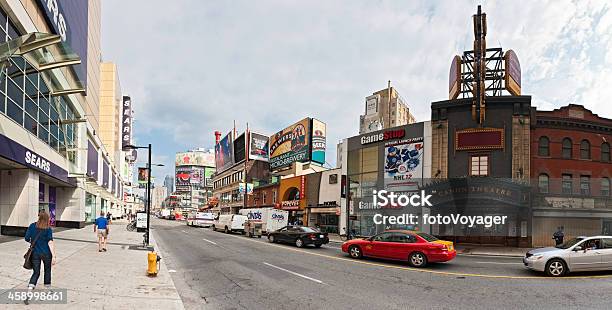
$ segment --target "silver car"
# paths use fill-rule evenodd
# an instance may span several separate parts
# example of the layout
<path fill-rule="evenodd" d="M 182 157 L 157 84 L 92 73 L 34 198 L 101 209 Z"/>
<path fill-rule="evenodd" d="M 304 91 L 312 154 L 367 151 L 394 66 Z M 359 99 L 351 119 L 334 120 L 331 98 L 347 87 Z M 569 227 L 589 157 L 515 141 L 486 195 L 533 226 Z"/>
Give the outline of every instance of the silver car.
<path fill-rule="evenodd" d="M 550 276 L 562 276 L 570 272 L 604 270 L 612 270 L 612 236 L 600 236 L 584 237 L 585 236 L 571 239 L 555 247 L 540 248 L 532 250 L 526 253 L 523 262 L 526 268 L 543 272 Z"/>

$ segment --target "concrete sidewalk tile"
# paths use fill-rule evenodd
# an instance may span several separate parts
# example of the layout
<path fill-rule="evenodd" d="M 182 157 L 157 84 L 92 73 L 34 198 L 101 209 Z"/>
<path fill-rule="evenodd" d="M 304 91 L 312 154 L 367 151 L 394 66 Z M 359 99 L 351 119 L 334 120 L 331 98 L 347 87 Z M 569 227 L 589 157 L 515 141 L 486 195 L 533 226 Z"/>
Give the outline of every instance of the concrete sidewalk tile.
<path fill-rule="evenodd" d="M 57 263 L 53 270 L 53 287 L 68 289 L 68 305 L 30 305 L 29 309 L 47 308 L 76 309 L 183 309 L 183 304 L 163 261 L 160 262 L 160 269 L 157 277 L 148 277 L 146 273 L 147 265 L 147 251 L 130 249 L 129 245 L 139 245 L 142 241 L 142 233 L 128 232 L 125 228 L 126 222 L 116 221 L 110 227 L 109 241 L 106 252 L 97 252 L 97 238 L 91 226 L 79 229 L 61 231 L 54 234 L 57 251 Z M 27 249 L 28 244 L 21 239 L 0 244 L 0 280 L 3 284 L 1 288 L 25 288 L 32 272 L 22 268 L 24 254 Z M 23 309 L 23 305 L 8 305 L 10 309 L 15 306 Z M 42 274 L 38 286 L 42 288 Z"/>

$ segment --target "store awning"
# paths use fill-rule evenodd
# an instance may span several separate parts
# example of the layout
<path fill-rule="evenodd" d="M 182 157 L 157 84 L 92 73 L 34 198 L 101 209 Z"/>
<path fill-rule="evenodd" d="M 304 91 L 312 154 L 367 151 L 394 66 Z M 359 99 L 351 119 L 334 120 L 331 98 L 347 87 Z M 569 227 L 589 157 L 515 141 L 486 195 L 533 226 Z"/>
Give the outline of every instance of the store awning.
<path fill-rule="evenodd" d="M 27 68 L 25 73 L 28 74 L 32 70 L 38 71 L 50 87 L 49 92 L 52 96 L 85 93 L 85 89 L 84 84 L 80 81 L 66 78 L 66 81 L 60 81 L 57 77 L 62 75 L 61 69 L 70 66 L 82 63 L 79 55 L 74 52 L 70 46 L 62 41 L 59 35 L 35 32 L 24 35 L 4 43 L 0 44 L 0 66 L 3 73 L 5 68 L 11 65 L 11 58 L 17 56 L 21 56 L 27 60 L 32 66 Z"/>

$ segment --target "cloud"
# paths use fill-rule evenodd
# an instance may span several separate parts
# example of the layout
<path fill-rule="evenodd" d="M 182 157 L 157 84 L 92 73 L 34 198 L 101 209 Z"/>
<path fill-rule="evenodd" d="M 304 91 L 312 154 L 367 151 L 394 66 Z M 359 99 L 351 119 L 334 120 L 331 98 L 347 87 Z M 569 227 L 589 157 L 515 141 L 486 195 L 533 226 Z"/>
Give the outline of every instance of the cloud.
<path fill-rule="evenodd" d="M 265 134 L 271 134 L 306 116 L 316 117 L 328 124 L 328 162 L 335 163 L 335 146 L 338 140 L 358 134 L 359 116 L 364 111 L 364 97 L 385 87 L 388 79 L 399 90 L 418 120 L 429 120 L 431 102 L 446 99 L 448 94 L 448 73 L 451 57 L 471 48 L 473 38 L 471 19 L 478 3 L 470 1 L 216 1 L 107 0 L 103 4 L 103 59 L 117 62 L 124 92 L 133 96 L 137 122 L 135 129 L 139 139 L 149 139 L 162 146 L 163 155 L 173 159 L 174 152 L 196 147 L 212 147 L 215 130 L 229 132 L 235 119 L 241 131 L 247 125 Z M 584 105 L 603 117 L 612 116 L 612 108 L 604 104 L 610 96 L 612 53 L 612 14 L 608 3 L 597 1 L 555 1 L 488 1 L 482 5 L 488 20 L 488 46 L 514 50 L 520 58 L 523 74 L 523 93 L 532 96 L 534 105 L 544 109 L 551 109 L 571 102 Z"/>

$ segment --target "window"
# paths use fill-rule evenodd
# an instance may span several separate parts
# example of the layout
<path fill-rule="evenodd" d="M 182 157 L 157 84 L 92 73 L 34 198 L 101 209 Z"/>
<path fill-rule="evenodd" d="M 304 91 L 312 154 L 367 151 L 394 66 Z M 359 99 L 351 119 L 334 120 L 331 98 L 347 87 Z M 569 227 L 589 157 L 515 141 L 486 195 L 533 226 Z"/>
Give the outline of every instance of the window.
<path fill-rule="evenodd" d="M 549 191 L 549 176 L 546 174 L 540 174 L 538 178 L 538 184 L 539 192 L 542 193 L 548 193 Z"/>
<path fill-rule="evenodd" d="M 562 141 L 562 158 L 567 159 L 571 159 L 572 157 L 572 143 L 571 139 L 567 138 L 564 138 Z"/>
<path fill-rule="evenodd" d="M 549 138 L 545 136 L 543 136 L 539 138 L 538 153 L 539 156 L 550 156 L 549 147 Z"/>
<path fill-rule="evenodd" d="M 601 190 L 600 194 L 603 196 L 610 196 L 610 179 L 606 177 L 605 177 L 601 179 Z"/>
<path fill-rule="evenodd" d="M 563 174 L 562 177 L 562 193 L 565 194 L 572 194 L 573 190 L 572 189 L 572 175 L 570 174 Z"/>
<path fill-rule="evenodd" d="M 407 234 L 403 233 L 392 233 L 390 237 L 388 240 L 389 242 L 400 243 L 414 243 L 416 242 L 416 238 L 412 235 Z"/>
<path fill-rule="evenodd" d="M 262 197 L 263 195 L 262 202 L 264 205 L 266 202 L 266 200 L 267 196 L 265 191 L 264 190 Z"/>
<path fill-rule="evenodd" d="M 391 242 L 392 237 L 392 233 L 382 233 L 373 237 L 373 241 L 384 242 Z"/>
<path fill-rule="evenodd" d="M 582 140 L 580 146 L 580 158 L 583 159 L 590 159 L 591 157 L 590 146 L 590 142 L 587 140 Z"/>
<path fill-rule="evenodd" d="M 276 203 L 276 191 L 272 191 L 272 203 Z"/>
<path fill-rule="evenodd" d="M 610 144 L 606 142 L 601 145 L 601 161 L 604 162 L 610 162 Z"/>
<path fill-rule="evenodd" d="M 470 175 L 473 176 L 487 176 L 488 174 L 488 168 L 489 164 L 488 160 L 488 156 L 477 155 L 471 157 L 470 168 Z"/>
<path fill-rule="evenodd" d="M 580 191 L 582 195 L 590 195 L 590 176 L 580 176 Z"/>
<path fill-rule="evenodd" d="M 603 248 L 606 249 L 612 249 L 612 238 L 604 238 L 602 239 L 603 243 Z"/>

